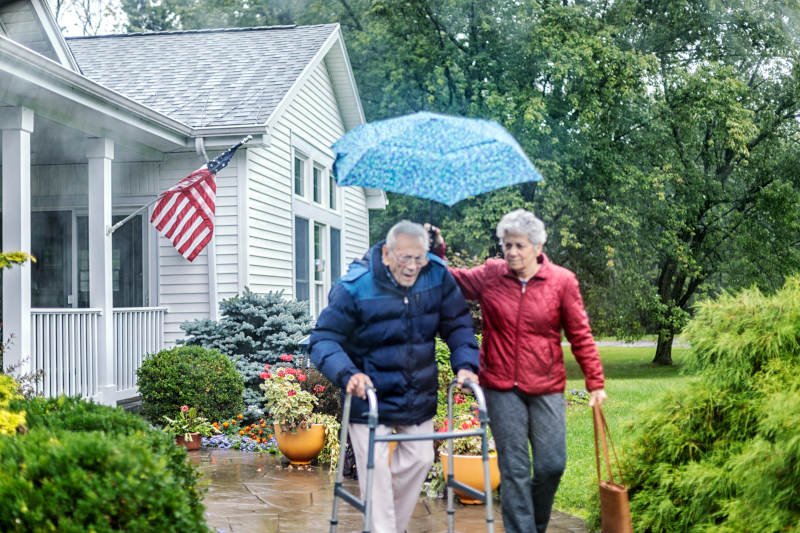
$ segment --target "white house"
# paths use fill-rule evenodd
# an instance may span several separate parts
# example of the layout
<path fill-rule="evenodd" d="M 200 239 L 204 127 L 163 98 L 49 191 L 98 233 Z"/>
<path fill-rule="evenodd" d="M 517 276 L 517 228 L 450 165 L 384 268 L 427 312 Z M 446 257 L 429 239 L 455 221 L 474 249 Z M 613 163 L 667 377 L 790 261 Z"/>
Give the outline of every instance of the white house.
<path fill-rule="evenodd" d="M 249 288 L 256 292 L 283 290 L 286 297 L 308 300 L 314 316 L 325 306 L 329 289 L 348 263 L 368 249 L 368 209 L 384 209 L 387 199 L 383 191 L 336 187 L 331 175 L 333 155 L 329 147 L 346 132 L 365 121 L 339 25 L 295 26 L 149 33 L 63 39 L 44 0 L 0 1 L 0 121 L 2 137 L 2 251 L 30 251 L 38 262 L 3 272 L 3 336 L 15 336 L 4 356 L 6 365 L 27 360 L 22 369 L 45 369 L 44 394 L 78 394 L 110 404 L 137 395 L 134 372 L 144 355 L 182 338 L 181 322 L 219 314 L 218 302 Z M 190 264 L 149 223 L 149 213 L 137 217 L 109 236 L 105 228 L 146 204 L 247 134 L 254 137 L 217 176 L 215 240 Z"/>

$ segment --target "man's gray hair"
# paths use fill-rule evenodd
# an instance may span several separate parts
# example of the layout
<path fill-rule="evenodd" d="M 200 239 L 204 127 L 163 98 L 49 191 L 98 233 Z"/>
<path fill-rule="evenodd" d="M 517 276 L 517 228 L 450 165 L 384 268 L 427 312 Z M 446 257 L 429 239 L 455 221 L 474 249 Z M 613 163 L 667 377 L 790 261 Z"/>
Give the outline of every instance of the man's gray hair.
<path fill-rule="evenodd" d="M 430 238 L 428 233 L 422 225 L 406 220 L 402 220 L 393 226 L 389 231 L 386 238 L 387 247 L 391 250 L 395 247 L 397 239 L 397 235 L 402 234 L 420 238 L 426 251 L 428 251 L 430 246 Z"/>
<path fill-rule="evenodd" d="M 547 234 L 543 221 L 536 217 L 533 213 L 523 209 L 518 209 L 506 214 L 501 220 L 496 229 L 496 234 L 502 246 L 505 234 L 509 232 L 528 235 L 530 241 L 533 245 L 544 244 L 547 239 Z"/>

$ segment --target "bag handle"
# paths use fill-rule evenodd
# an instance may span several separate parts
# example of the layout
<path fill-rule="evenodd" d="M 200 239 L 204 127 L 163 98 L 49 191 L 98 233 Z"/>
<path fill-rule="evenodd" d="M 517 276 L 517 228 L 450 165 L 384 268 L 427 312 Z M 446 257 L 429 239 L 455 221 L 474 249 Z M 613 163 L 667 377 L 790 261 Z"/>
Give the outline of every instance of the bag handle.
<path fill-rule="evenodd" d="M 616 452 L 605 417 L 600 405 L 595 404 L 593 407 L 593 416 L 596 458 L 598 481 L 602 481 L 600 451 L 600 447 L 602 446 L 604 460 L 611 482 L 614 483 L 614 478 L 609 457 L 608 448 L 608 443 L 610 443 L 611 447 L 623 486 L 626 484 L 621 470 Z"/>

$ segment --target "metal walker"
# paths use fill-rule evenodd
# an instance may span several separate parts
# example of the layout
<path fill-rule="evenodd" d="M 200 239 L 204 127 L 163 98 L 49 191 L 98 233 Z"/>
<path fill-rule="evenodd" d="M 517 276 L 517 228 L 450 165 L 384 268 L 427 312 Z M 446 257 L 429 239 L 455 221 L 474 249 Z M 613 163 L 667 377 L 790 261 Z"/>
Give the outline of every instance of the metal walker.
<path fill-rule="evenodd" d="M 346 394 L 341 428 L 339 462 L 335 484 L 332 517 L 330 523 L 330 533 L 337 533 L 339 500 L 343 500 L 364 514 L 363 533 L 370 533 L 370 525 L 372 509 L 372 489 L 374 465 L 374 450 L 375 442 L 397 442 L 423 440 L 448 440 L 447 509 L 447 519 L 448 533 L 454 533 L 454 494 L 453 489 L 457 489 L 472 498 L 486 503 L 486 512 L 487 533 L 494 533 L 494 522 L 489 470 L 490 466 L 488 452 L 488 424 L 489 420 L 484 393 L 480 386 L 468 379 L 463 386 L 471 388 L 478 402 L 480 429 L 453 432 L 453 393 L 458 381 L 454 379 L 448 387 L 448 427 L 451 431 L 443 433 L 421 434 L 417 435 L 395 434 L 376 436 L 375 431 L 378 425 L 378 403 L 375 389 L 368 386 L 366 391 L 369 407 L 368 418 L 369 436 L 367 466 L 366 498 L 363 502 L 343 488 L 343 476 L 344 460 L 352 398 L 350 394 Z M 480 435 L 482 442 L 482 453 L 485 485 L 482 493 L 454 479 L 453 439 Z"/>

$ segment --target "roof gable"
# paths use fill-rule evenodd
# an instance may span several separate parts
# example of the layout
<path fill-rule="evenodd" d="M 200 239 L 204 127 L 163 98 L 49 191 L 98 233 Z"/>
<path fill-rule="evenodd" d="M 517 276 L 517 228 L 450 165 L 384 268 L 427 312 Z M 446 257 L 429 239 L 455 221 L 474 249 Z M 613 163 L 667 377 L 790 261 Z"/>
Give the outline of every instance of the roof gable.
<path fill-rule="evenodd" d="M 84 74 L 95 81 L 174 119 L 196 128 L 215 128 L 264 124 L 282 102 L 286 101 L 290 91 L 307 68 L 311 64 L 333 32 L 338 32 L 338 24 L 312 26 L 288 26 L 169 32 L 153 32 L 108 36 L 73 38 L 66 39 Z"/>
<path fill-rule="evenodd" d="M 66 44 L 49 7 L 44 0 L 0 0 L 0 34 L 51 60 L 56 62 L 74 71 L 78 71 L 77 65 L 69 49 Z"/>

